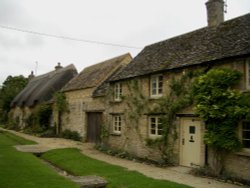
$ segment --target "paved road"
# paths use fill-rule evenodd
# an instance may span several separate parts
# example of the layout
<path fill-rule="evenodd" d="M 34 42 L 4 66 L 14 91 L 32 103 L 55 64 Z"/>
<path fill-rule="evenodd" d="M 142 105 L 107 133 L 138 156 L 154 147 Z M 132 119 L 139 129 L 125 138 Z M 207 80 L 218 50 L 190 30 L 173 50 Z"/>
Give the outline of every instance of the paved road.
<path fill-rule="evenodd" d="M 25 146 L 18 149 L 22 150 L 26 150 L 28 152 L 33 150 L 37 152 L 43 152 L 52 149 L 63 148 L 67 148 L 72 147 L 80 149 L 82 153 L 92 158 L 107 162 L 108 163 L 121 166 L 126 168 L 129 170 L 137 171 L 149 177 L 157 179 L 161 179 L 168 180 L 179 183 L 188 185 L 193 187 L 202 188 L 239 188 L 244 186 L 239 186 L 227 183 L 217 181 L 217 180 L 206 178 L 196 177 L 190 174 L 189 175 L 190 168 L 182 167 L 171 167 L 161 168 L 128 160 L 115 157 L 107 155 L 98 151 L 93 148 L 93 144 L 78 142 L 70 140 L 59 138 L 41 138 L 26 134 L 18 132 L 7 130 L 17 135 L 36 142 L 38 143 L 38 145 L 30 146 Z"/>

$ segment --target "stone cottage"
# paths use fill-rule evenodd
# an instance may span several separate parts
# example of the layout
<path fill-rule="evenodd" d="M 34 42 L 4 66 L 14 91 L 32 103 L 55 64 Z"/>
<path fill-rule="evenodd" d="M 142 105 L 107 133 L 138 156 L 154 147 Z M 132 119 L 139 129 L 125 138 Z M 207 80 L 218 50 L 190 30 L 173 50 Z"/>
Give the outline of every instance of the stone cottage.
<path fill-rule="evenodd" d="M 17 95 L 11 103 L 11 111 L 10 113 L 14 119 L 18 119 L 18 123 L 21 128 L 24 128 L 26 125 L 26 121 L 39 104 L 46 103 L 52 103 L 53 95 L 58 91 L 75 76 L 77 75 L 77 71 L 74 65 L 70 65 L 63 67 L 58 63 L 54 70 L 45 74 L 37 76 L 30 75 L 30 80 L 26 87 Z"/>
<path fill-rule="evenodd" d="M 114 73 L 118 71 L 130 62 L 132 58 L 130 54 L 125 54 L 118 57 L 113 58 L 86 68 L 77 76 L 68 83 L 62 90 L 65 94 L 69 109 L 69 112 L 62 115 L 61 129 L 63 130 L 68 129 L 72 131 L 77 131 L 83 138 L 83 140 L 90 142 L 100 142 L 101 134 L 101 130 L 103 125 L 105 114 L 105 108 L 106 102 L 104 98 L 109 89 L 109 84 L 107 81 Z"/>
<path fill-rule="evenodd" d="M 224 4 L 223 0 L 210 0 L 206 3 L 208 16 L 208 26 L 176 37 L 147 46 L 118 74 L 111 77 L 110 82 L 113 93 L 108 99 L 110 105 L 107 109 L 107 119 L 106 128 L 109 132 L 109 136 L 106 140 L 106 144 L 113 148 L 124 150 L 137 156 L 157 160 L 163 157 L 160 148 L 155 149 L 149 146 L 161 139 L 164 131 L 161 120 L 161 111 L 154 110 L 159 100 L 170 92 L 170 84 L 171 80 L 180 78 L 191 70 L 197 70 L 202 69 L 208 70 L 214 67 L 227 67 L 238 70 L 244 75 L 238 87 L 243 92 L 249 92 L 250 86 L 249 72 L 250 68 L 250 14 L 249 14 L 224 22 L 223 8 Z M 176 164 L 189 167 L 202 166 L 211 162 L 211 155 L 208 150 L 203 141 L 203 136 L 205 129 L 205 125 L 203 121 L 195 115 L 192 107 L 181 110 L 178 114 L 175 114 L 175 130 L 170 131 L 171 139 L 175 137 L 175 141 L 171 142 L 172 155 L 166 157 Z M 240 152 L 228 155 L 225 161 L 227 170 L 244 179 L 250 179 L 250 133 L 250 122 L 245 122 L 243 126 L 240 122 L 239 129 L 239 136 L 242 140 L 244 149 Z"/>

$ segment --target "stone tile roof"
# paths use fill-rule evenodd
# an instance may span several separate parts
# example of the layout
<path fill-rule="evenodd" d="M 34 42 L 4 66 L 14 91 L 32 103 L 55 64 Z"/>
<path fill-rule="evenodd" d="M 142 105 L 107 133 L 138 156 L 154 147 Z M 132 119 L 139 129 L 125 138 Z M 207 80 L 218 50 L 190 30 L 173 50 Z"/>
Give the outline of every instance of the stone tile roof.
<path fill-rule="evenodd" d="M 11 104 L 11 107 L 20 106 L 26 106 L 30 107 L 34 105 L 38 104 L 42 102 L 47 102 L 51 100 L 53 96 L 54 93 L 58 91 L 70 80 L 77 74 L 77 71 L 74 65 L 70 65 L 50 72 L 36 77 L 32 78 L 25 88 L 15 97 Z"/>
<path fill-rule="evenodd" d="M 182 35 L 163 41 L 147 46 L 143 49 L 121 73 L 111 78 L 111 81 L 121 80 L 143 75 L 150 74 L 156 72 L 200 64 L 206 62 L 233 57 L 248 55 L 250 54 L 250 13 L 245 15 L 225 22 L 216 27 L 207 27 Z"/>
<path fill-rule="evenodd" d="M 124 64 L 124 60 L 128 58 L 131 60 L 131 55 L 127 53 L 127 54 L 122 55 L 105 61 L 88 67 L 84 69 L 81 73 L 69 82 L 62 90 L 63 91 L 70 91 L 82 89 L 91 88 L 99 86 L 100 91 L 97 91 L 96 92 L 97 95 L 101 95 L 104 91 L 100 90 L 107 90 L 103 88 L 107 87 L 105 85 L 101 87 L 100 85 L 105 83 L 105 80 L 109 78 L 116 70 Z"/>
<path fill-rule="evenodd" d="M 111 78 L 117 74 L 119 74 L 123 69 L 124 68 L 128 65 L 126 64 L 121 65 L 115 72 L 114 70 L 114 73 L 107 79 L 95 89 L 92 96 L 95 97 L 100 97 L 105 96 L 105 95 L 107 92 L 110 85 L 109 82 L 110 82 L 110 78 Z M 130 60 L 129 63 L 132 59 L 132 57 L 129 57 Z"/>

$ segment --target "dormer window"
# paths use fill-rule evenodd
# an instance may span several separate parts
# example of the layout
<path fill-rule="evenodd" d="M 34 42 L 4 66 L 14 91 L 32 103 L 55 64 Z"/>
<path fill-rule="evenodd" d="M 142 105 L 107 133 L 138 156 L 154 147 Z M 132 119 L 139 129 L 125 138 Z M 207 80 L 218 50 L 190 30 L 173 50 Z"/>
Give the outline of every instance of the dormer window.
<path fill-rule="evenodd" d="M 150 88 L 151 97 L 156 98 L 154 97 L 158 98 L 156 97 L 161 97 L 163 93 L 163 75 L 153 75 L 152 77 L 151 75 Z"/>
<path fill-rule="evenodd" d="M 115 83 L 114 92 L 114 100 L 117 101 L 121 101 L 122 99 L 122 84 L 120 83 Z"/>

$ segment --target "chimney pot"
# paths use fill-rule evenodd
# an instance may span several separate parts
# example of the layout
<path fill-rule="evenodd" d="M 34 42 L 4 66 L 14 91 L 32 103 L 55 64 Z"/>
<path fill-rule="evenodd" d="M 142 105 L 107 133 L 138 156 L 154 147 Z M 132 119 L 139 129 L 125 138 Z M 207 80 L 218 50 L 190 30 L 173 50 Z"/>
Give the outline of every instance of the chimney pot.
<path fill-rule="evenodd" d="M 59 70 L 60 69 L 64 67 L 62 67 L 60 62 L 59 61 L 56 67 L 55 65 L 55 70 Z"/>
<path fill-rule="evenodd" d="M 32 70 L 31 73 L 28 77 L 28 80 L 30 80 L 35 77 L 34 72 Z"/>
<path fill-rule="evenodd" d="M 224 1 L 222 0 L 209 0 L 206 2 L 207 12 L 207 16 L 208 26 L 217 26 L 221 23 L 224 22 Z"/>

